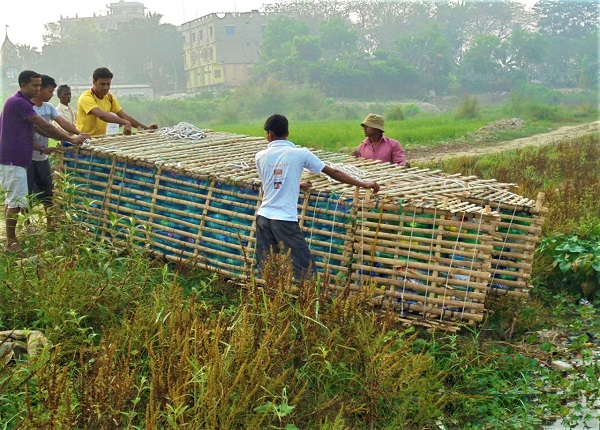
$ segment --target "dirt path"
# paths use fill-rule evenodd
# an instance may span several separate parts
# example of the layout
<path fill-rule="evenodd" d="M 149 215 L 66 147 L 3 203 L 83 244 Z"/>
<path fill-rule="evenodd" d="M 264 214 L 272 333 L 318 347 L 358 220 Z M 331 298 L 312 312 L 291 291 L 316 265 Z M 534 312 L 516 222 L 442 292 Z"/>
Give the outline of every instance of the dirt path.
<path fill-rule="evenodd" d="M 600 120 L 595 122 L 582 124 L 573 126 L 567 126 L 561 127 L 551 132 L 538 134 L 531 136 L 503 142 L 478 142 L 476 138 L 474 142 L 453 142 L 433 148 L 419 146 L 410 148 L 407 151 L 413 164 L 418 163 L 427 163 L 453 157 L 479 155 L 490 153 L 500 152 L 527 146 L 538 146 L 547 144 L 564 139 L 570 139 L 593 133 L 600 133 Z"/>

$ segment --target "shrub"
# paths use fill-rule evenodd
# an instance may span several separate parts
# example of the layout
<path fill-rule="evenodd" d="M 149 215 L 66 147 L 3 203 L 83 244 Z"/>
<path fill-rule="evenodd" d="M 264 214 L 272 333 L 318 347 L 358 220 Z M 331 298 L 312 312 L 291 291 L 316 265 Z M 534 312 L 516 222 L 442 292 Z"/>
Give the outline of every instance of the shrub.
<path fill-rule="evenodd" d="M 407 118 L 415 116 L 421 113 L 421 108 L 415 104 L 408 104 L 403 106 L 403 112 L 405 117 Z"/>
<path fill-rule="evenodd" d="M 549 277 L 549 286 L 553 285 L 552 281 L 573 293 L 580 294 L 584 297 L 591 300 L 593 295 L 600 292 L 600 223 L 592 227 L 589 232 L 583 231 L 578 234 L 559 234 L 543 238 L 539 251 L 543 255 L 551 256 L 554 270 Z"/>
<path fill-rule="evenodd" d="M 405 118 L 405 114 L 404 114 L 402 105 L 395 105 L 390 107 L 387 111 L 385 116 L 387 120 L 402 120 Z"/>
<path fill-rule="evenodd" d="M 479 114 L 480 109 L 477 97 L 465 95 L 462 99 L 455 111 L 454 115 L 456 119 L 469 119 L 476 118 Z"/>

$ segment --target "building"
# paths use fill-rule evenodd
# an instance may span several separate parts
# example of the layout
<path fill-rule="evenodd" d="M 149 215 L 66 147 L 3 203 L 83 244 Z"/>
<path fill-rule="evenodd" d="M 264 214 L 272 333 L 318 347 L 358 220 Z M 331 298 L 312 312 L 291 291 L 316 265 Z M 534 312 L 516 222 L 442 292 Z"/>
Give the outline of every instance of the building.
<path fill-rule="evenodd" d="M 16 92 L 19 88 L 18 81 L 18 76 L 21 70 L 21 64 L 16 47 L 10 40 L 6 31 L 4 40 L 0 49 L 0 97 Z"/>
<path fill-rule="evenodd" d="M 140 99 L 154 99 L 154 90 L 149 84 L 117 84 L 115 85 L 111 85 L 110 92 L 117 97 L 132 97 Z M 71 86 L 73 100 L 77 100 L 81 94 L 91 88 L 91 84 L 75 84 Z"/>
<path fill-rule="evenodd" d="M 92 22 L 101 31 L 116 30 L 122 24 L 137 18 L 144 18 L 146 8 L 142 2 L 118 0 L 120 2 L 111 3 L 107 5 L 107 11 L 106 15 L 95 15 L 91 17 L 61 17 L 60 21 L 61 37 L 69 34 L 78 23 L 87 22 Z"/>
<path fill-rule="evenodd" d="M 260 47 L 267 24 L 267 17 L 256 9 L 250 12 L 238 13 L 213 13 L 183 24 L 180 29 L 184 40 L 184 66 L 187 76 L 187 92 L 192 93 L 204 89 L 226 86 L 236 86 L 248 80 L 252 73 L 254 64 L 258 61 L 260 53 Z"/>

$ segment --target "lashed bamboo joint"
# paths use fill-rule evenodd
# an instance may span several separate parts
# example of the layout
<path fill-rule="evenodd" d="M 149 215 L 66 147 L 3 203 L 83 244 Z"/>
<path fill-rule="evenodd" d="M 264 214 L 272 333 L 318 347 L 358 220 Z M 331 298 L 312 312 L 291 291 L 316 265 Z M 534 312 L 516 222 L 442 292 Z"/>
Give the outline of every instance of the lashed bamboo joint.
<path fill-rule="evenodd" d="M 373 302 L 396 311 L 402 320 L 453 329 L 465 323 L 472 324 L 483 319 L 487 296 L 491 291 L 527 297 L 534 248 L 538 242 L 545 209 L 542 200 L 534 201 L 511 192 L 513 185 L 421 168 L 406 168 L 324 151 L 314 151 L 320 158 L 351 174 L 376 180 L 383 186 L 378 196 L 330 180 L 324 175 L 304 174 L 313 183 L 312 191 L 301 194 L 298 201 L 299 221 L 309 243 L 320 273 L 328 275 L 333 289 L 346 288 L 353 291 L 376 287 Z M 133 233 L 135 242 L 171 259 L 188 259 L 203 268 L 217 271 L 242 281 L 253 268 L 255 244 L 255 213 L 261 202 L 260 184 L 254 162 L 254 155 L 268 143 L 262 138 L 204 130 L 202 138 L 188 139 L 157 132 L 143 132 L 130 136 L 108 136 L 95 139 L 86 147 L 66 149 L 56 157 L 73 187 L 67 187 L 64 196 L 79 213 L 79 217 L 94 233 L 117 238 Z"/>

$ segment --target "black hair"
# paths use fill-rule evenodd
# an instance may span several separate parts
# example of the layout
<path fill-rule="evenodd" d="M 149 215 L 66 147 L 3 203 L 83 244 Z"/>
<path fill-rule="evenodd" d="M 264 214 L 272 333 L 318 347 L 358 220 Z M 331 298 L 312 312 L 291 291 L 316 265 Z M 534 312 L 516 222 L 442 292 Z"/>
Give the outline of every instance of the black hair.
<path fill-rule="evenodd" d="M 51 77 L 47 75 L 41 75 L 41 87 L 44 88 L 50 87 L 56 88 L 57 86 L 57 84 L 55 80 Z"/>
<path fill-rule="evenodd" d="M 108 68 L 104 67 L 100 67 L 100 68 L 95 69 L 93 73 L 93 80 L 95 81 L 99 79 L 107 78 L 112 79 L 113 75 Z"/>
<path fill-rule="evenodd" d="M 18 81 L 19 85 L 20 86 L 24 84 L 29 84 L 32 79 L 37 78 L 41 78 L 40 74 L 34 71 L 29 70 L 25 70 L 20 73 L 18 77 Z"/>
<path fill-rule="evenodd" d="M 266 131 L 270 131 L 274 133 L 275 137 L 280 138 L 284 138 L 288 136 L 289 132 L 289 125 L 288 120 L 285 116 L 278 114 L 274 114 L 265 120 L 264 129 Z"/>
<path fill-rule="evenodd" d="M 63 93 L 71 90 L 71 89 L 68 85 L 64 84 L 59 86 L 58 87 L 56 91 L 59 98 Z"/>

